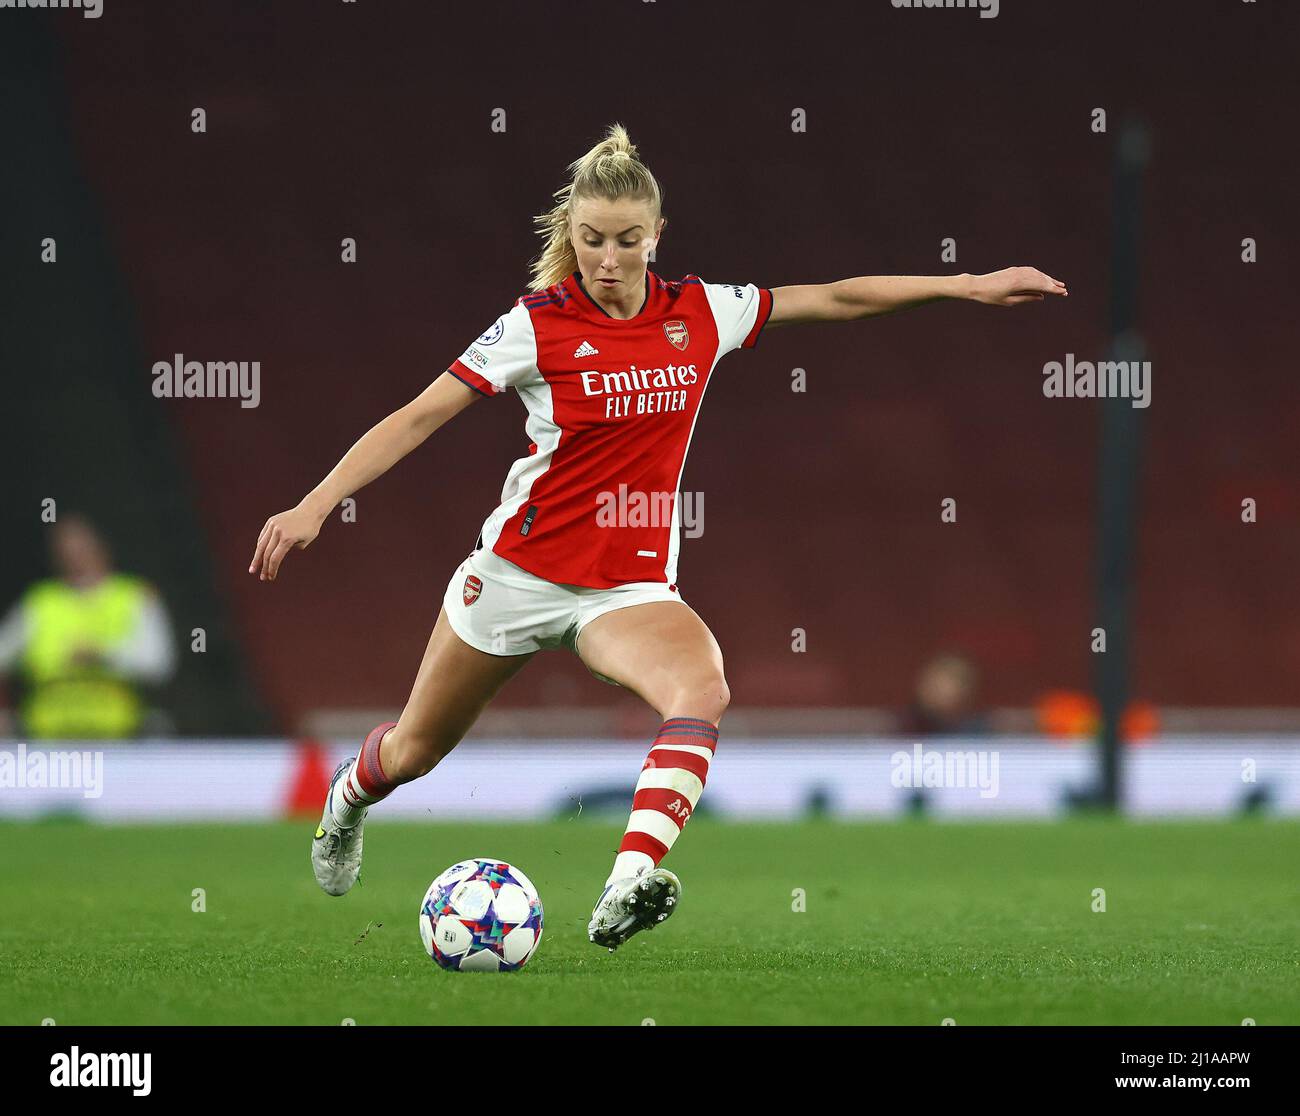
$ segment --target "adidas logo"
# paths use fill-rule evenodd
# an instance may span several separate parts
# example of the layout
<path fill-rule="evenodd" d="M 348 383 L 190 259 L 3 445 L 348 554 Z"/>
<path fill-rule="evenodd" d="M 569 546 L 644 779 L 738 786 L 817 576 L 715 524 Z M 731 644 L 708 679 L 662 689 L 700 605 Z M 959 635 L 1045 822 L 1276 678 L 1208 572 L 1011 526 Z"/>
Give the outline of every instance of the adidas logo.
<path fill-rule="evenodd" d="M 581 344 L 575 351 L 573 355 L 576 358 L 580 358 L 598 355 L 599 350 L 585 340 Z"/>

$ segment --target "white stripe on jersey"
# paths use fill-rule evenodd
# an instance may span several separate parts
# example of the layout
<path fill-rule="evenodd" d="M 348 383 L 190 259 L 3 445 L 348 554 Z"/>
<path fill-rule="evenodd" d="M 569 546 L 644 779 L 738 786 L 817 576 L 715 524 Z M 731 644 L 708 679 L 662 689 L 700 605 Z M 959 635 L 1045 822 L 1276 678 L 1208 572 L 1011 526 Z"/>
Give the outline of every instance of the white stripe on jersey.
<path fill-rule="evenodd" d="M 516 389 L 527 408 L 526 433 L 537 446 L 536 453 L 516 461 L 511 467 L 502 490 L 501 503 L 485 523 L 482 533 L 484 547 L 491 551 L 505 524 L 528 502 L 533 486 L 549 469 L 562 432 L 554 420 L 552 391 L 549 383 L 539 376 L 536 381 L 518 384 Z"/>
<path fill-rule="evenodd" d="M 674 488 L 673 514 L 669 538 L 668 557 L 665 566 L 665 577 L 668 584 L 676 584 L 680 541 L 680 521 L 681 481 L 696 426 L 714 371 L 723 356 L 739 347 L 757 320 L 761 298 L 758 287 L 752 283 L 743 287 L 744 299 L 735 298 L 735 286 L 700 282 L 713 316 L 719 339 L 717 351 L 708 373 L 687 440 L 681 466 Z"/>

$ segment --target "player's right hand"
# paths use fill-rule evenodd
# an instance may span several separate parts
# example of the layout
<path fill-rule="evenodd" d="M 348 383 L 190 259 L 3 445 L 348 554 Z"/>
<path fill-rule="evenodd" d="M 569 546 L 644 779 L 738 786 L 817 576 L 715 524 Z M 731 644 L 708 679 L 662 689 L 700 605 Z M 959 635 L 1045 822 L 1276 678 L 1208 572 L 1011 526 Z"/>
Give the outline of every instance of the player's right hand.
<path fill-rule="evenodd" d="M 1033 267 L 1020 266 L 1007 268 L 993 273 L 973 276 L 970 297 L 976 301 L 995 306 L 1009 307 L 1035 301 L 1042 301 L 1047 295 L 1068 296 L 1066 285 Z"/>
<path fill-rule="evenodd" d="M 282 562 L 291 549 L 305 549 L 318 535 L 321 523 L 319 518 L 300 505 L 293 509 L 276 514 L 267 520 L 260 533 L 249 570 L 250 574 L 259 574 L 259 580 L 275 580 Z"/>

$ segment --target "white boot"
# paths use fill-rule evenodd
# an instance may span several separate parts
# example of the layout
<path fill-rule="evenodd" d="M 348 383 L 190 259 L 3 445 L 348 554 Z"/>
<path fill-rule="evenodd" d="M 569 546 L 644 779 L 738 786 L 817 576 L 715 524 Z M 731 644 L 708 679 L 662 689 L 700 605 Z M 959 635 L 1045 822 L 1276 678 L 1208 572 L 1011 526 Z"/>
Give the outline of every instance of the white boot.
<path fill-rule="evenodd" d="M 673 873 L 660 867 L 642 871 L 636 876 L 609 882 L 597 903 L 588 928 L 590 941 L 606 947 L 612 952 L 639 931 L 653 928 L 673 914 L 681 892 L 680 880 Z"/>
<path fill-rule="evenodd" d="M 339 827 L 332 813 L 332 797 L 335 785 L 350 769 L 354 761 L 348 759 L 338 767 L 331 780 L 323 815 L 314 836 L 311 851 L 311 860 L 316 880 L 322 889 L 330 895 L 341 896 L 349 891 L 359 876 L 362 856 L 362 834 L 364 822 L 364 812 L 354 827 Z"/>

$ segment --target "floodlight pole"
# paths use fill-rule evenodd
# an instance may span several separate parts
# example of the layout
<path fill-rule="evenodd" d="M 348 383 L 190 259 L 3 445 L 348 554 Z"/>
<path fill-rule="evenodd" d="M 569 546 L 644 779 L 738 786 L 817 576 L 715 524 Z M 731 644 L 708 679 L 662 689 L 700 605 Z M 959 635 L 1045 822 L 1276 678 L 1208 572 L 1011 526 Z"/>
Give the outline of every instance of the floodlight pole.
<path fill-rule="evenodd" d="M 1134 406 L 1133 398 L 1111 397 L 1102 400 L 1098 508 L 1096 626 L 1104 630 L 1105 650 L 1095 653 L 1094 688 L 1100 711 L 1098 806 L 1116 811 L 1122 803 L 1121 718 L 1130 696 L 1131 603 L 1136 541 L 1142 410 Z M 1143 361 L 1143 344 L 1137 325 L 1139 234 L 1142 177 L 1150 154 L 1147 131 L 1139 121 L 1124 124 L 1118 140 L 1113 185 L 1111 293 L 1110 302 L 1111 361 Z"/>

